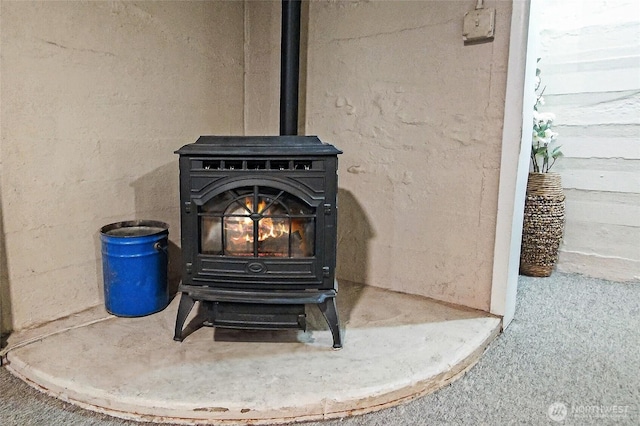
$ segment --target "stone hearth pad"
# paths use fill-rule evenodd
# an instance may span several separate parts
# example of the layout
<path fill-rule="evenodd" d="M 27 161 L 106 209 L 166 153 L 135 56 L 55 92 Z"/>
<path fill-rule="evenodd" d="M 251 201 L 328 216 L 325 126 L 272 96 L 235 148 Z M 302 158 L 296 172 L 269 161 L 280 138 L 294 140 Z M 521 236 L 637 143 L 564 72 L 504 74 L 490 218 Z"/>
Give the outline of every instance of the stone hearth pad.
<path fill-rule="evenodd" d="M 344 336 L 344 349 L 333 351 L 331 335 L 316 306 L 308 306 L 308 331 L 252 331 L 197 328 L 181 343 L 172 340 L 177 308 L 177 297 L 163 312 L 140 318 L 119 318 L 110 315 L 100 306 L 38 328 L 17 333 L 10 337 L 7 368 L 15 375 L 48 394 L 89 409 L 128 419 L 189 424 L 206 423 L 239 423 L 268 424 L 341 417 L 379 410 L 433 391 L 447 384 L 475 364 L 486 347 L 499 332 L 501 320 L 484 313 L 443 304 L 430 299 L 341 281 L 338 303 Z"/>

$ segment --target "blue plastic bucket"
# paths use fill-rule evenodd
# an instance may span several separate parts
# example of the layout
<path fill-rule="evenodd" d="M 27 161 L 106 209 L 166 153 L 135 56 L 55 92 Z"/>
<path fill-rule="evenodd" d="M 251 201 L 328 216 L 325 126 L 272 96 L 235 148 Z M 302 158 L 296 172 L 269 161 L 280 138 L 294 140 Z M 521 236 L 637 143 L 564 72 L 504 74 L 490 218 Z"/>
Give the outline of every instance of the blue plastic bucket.
<path fill-rule="evenodd" d="M 167 272 L 168 225 L 164 222 L 144 220 L 113 223 L 100 228 L 104 285 L 105 305 L 108 312 L 117 316 L 130 317 L 144 316 L 163 310 L 168 304 L 169 297 L 168 293 Z"/>

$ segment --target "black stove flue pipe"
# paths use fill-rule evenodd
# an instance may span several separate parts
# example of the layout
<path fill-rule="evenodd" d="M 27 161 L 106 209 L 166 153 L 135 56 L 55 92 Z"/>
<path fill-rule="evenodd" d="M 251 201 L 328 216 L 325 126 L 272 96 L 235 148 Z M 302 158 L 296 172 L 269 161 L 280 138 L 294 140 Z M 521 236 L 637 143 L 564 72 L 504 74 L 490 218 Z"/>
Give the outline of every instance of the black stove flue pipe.
<path fill-rule="evenodd" d="M 299 68 L 300 44 L 300 32 L 301 0 L 282 0 L 281 46 L 281 73 L 280 108 L 280 135 L 297 135 L 298 121 Z"/>

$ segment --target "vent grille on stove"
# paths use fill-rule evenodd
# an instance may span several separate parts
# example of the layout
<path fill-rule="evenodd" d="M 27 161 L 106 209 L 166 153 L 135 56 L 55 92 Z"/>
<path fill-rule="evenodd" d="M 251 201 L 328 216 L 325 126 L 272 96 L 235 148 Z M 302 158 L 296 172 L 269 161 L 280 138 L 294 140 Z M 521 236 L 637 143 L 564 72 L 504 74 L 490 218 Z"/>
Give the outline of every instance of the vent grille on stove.
<path fill-rule="evenodd" d="M 194 168 L 200 168 L 204 170 L 291 170 L 315 170 L 319 166 L 314 167 L 314 162 L 306 160 L 264 160 L 244 159 L 222 160 L 215 159 L 215 160 L 199 160 L 194 161 Z"/>

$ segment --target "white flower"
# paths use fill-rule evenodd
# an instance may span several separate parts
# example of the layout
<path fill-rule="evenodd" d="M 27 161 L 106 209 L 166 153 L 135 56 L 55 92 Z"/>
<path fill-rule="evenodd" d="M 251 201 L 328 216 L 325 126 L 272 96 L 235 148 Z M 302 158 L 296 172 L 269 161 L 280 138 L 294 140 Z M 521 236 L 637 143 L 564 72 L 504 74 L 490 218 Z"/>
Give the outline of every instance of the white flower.
<path fill-rule="evenodd" d="M 539 125 L 541 122 L 541 113 L 538 113 L 540 112 L 534 110 L 533 112 L 533 116 L 534 126 L 537 125 Z"/>
<path fill-rule="evenodd" d="M 559 134 L 551 130 L 553 123 L 556 119 L 555 114 L 547 112 L 540 112 L 537 110 L 538 106 L 546 104 L 542 95 L 545 91 L 544 87 L 540 90 L 541 81 L 539 68 L 536 69 L 535 85 L 536 101 L 533 107 L 533 126 L 531 155 L 533 170 L 535 172 L 547 173 L 554 163 L 562 154 L 558 147 L 553 149 L 552 145 Z"/>
<path fill-rule="evenodd" d="M 547 144 L 550 142 L 549 138 L 546 137 L 546 134 L 545 136 L 541 136 L 538 132 L 534 131 L 533 134 L 533 141 L 534 143 L 546 145 Z"/>
<path fill-rule="evenodd" d="M 553 131 L 550 129 L 546 129 L 544 132 L 544 137 L 550 141 L 554 140 L 557 137 L 558 133 Z"/>

